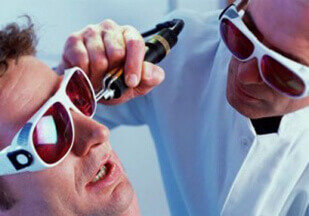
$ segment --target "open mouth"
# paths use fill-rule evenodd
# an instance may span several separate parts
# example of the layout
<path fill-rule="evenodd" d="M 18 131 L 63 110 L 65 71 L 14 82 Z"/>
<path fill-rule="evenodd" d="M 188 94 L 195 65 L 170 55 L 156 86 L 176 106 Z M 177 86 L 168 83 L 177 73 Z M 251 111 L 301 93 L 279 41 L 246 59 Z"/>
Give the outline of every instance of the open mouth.
<path fill-rule="evenodd" d="M 112 164 L 109 162 L 108 162 L 102 166 L 99 170 L 95 176 L 91 181 L 91 183 L 95 183 L 106 178 L 111 172 L 112 168 Z"/>
<path fill-rule="evenodd" d="M 92 177 L 91 178 L 87 185 L 87 188 L 95 190 L 95 191 L 104 190 L 118 183 L 122 176 L 122 170 L 120 166 L 111 158 L 107 158 L 109 159 L 105 160 L 100 167 L 96 172 L 96 174 Z"/>

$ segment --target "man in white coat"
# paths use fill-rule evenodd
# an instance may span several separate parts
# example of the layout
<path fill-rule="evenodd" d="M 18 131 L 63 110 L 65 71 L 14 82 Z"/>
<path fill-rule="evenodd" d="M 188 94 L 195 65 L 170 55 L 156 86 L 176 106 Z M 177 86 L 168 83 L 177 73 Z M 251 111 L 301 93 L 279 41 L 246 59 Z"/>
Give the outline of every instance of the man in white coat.
<path fill-rule="evenodd" d="M 123 124 L 138 125 L 144 124 L 148 125 L 155 141 L 167 196 L 172 215 L 278 215 L 309 216 L 309 144 L 309 96 L 309 27 L 306 23 L 309 19 L 309 0 L 251 0 L 250 2 L 238 1 L 224 11 L 208 13 L 203 15 L 187 12 L 176 12 L 170 16 L 185 19 L 186 26 L 177 46 L 161 65 L 165 72 L 165 80 L 162 85 L 144 96 L 128 101 L 134 96 L 146 93 L 144 81 L 152 78 L 163 79 L 164 74 L 150 63 L 143 63 L 144 48 L 142 39 L 137 33 L 127 34 L 128 27 L 119 26 L 110 20 L 72 35 L 65 46 L 63 61 L 58 70 L 75 65 L 82 66 L 96 86 L 107 70 L 124 61 L 126 82 L 130 89 L 123 97 L 110 103 L 129 101 L 124 104 L 116 106 L 100 106 L 95 117 L 111 127 Z M 154 67 L 153 73 L 142 73 L 142 68 Z"/>

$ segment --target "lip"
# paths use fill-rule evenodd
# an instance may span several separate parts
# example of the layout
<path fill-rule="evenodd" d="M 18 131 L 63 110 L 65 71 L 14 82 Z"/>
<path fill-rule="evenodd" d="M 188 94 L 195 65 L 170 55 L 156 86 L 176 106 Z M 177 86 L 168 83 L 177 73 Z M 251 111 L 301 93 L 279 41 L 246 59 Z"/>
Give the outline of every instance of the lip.
<path fill-rule="evenodd" d="M 254 102 L 261 101 L 261 99 L 255 97 L 250 94 L 238 85 L 236 85 L 236 93 L 239 97 L 244 99 L 245 100 L 249 102 Z"/>
<path fill-rule="evenodd" d="M 120 166 L 113 160 L 111 155 L 108 155 L 108 157 L 104 157 L 104 160 L 101 162 L 99 167 L 90 180 L 86 185 L 87 189 L 92 190 L 98 191 L 103 190 L 118 183 L 118 182 L 122 175 L 122 172 Z M 108 169 L 105 177 L 94 183 L 93 184 L 92 180 L 96 175 L 99 170 L 103 165 L 106 165 Z"/>

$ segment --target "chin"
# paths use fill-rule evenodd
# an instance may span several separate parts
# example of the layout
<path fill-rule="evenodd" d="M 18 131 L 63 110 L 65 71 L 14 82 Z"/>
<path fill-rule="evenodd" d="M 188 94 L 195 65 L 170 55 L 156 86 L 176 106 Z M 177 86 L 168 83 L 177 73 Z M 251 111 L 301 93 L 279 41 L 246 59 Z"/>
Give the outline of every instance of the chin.
<path fill-rule="evenodd" d="M 107 191 L 102 192 L 99 196 L 96 197 L 95 201 L 93 201 L 90 209 L 88 208 L 87 214 L 84 215 L 94 215 L 115 216 L 119 216 L 126 215 L 125 212 L 127 212 L 130 208 L 133 202 L 134 194 L 133 188 L 128 180 L 124 175 L 117 185 L 109 192 Z"/>
<path fill-rule="evenodd" d="M 117 207 L 119 213 L 123 213 L 127 211 L 130 207 L 133 202 L 134 192 L 131 183 L 126 179 L 118 185 L 117 185 L 114 190 L 112 195 L 112 199 Z"/>
<path fill-rule="evenodd" d="M 266 114 L 259 113 L 259 111 L 254 110 L 242 109 L 242 107 L 234 107 L 233 105 L 234 110 L 235 108 L 239 113 L 248 118 L 253 119 L 257 119 L 266 117 L 268 117 L 264 115 Z"/>
<path fill-rule="evenodd" d="M 267 116 L 265 113 L 264 109 L 257 105 L 251 105 L 250 103 L 246 103 L 241 100 L 238 99 L 235 95 L 231 94 L 227 94 L 227 99 L 230 105 L 237 111 L 241 114 L 251 119 L 255 119 L 267 117 Z"/>

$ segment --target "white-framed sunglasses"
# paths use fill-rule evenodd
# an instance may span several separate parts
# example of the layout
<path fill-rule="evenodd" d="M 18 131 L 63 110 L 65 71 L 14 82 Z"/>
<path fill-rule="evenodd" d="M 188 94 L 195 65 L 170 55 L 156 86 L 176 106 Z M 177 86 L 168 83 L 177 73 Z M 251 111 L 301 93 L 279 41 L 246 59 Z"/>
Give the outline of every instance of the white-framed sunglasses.
<path fill-rule="evenodd" d="M 273 89 L 282 94 L 291 98 L 302 98 L 309 95 L 309 67 L 307 66 L 292 60 L 272 50 L 259 41 L 253 33 L 248 28 L 244 23 L 238 10 L 239 6 L 243 1 L 238 1 L 235 3 L 230 5 L 223 11 L 219 17 L 220 23 L 220 31 L 221 37 L 226 46 L 235 58 L 242 62 L 257 58 L 259 73 L 264 82 Z"/>
<path fill-rule="evenodd" d="M 70 112 L 70 108 L 75 112 L 82 114 L 91 118 L 95 112 L 97 104 L 94 90 L 90 81 L 85 73 L 79 67 L 75 67 L 65 70 L 63 79 L 57 92 L 43 104 L 41 108 L 35 113 L 15 135 L 10 145 L 0 151 L 0 176 L 28 171 L 36 171 L 56 166 L 68 155 L 73 145 L 75 136 L 74 133 L 74 123 Z"/>

